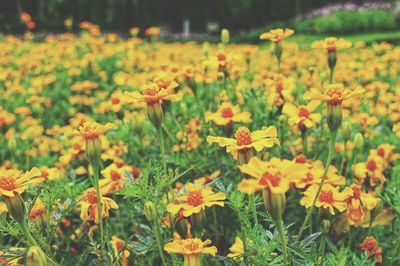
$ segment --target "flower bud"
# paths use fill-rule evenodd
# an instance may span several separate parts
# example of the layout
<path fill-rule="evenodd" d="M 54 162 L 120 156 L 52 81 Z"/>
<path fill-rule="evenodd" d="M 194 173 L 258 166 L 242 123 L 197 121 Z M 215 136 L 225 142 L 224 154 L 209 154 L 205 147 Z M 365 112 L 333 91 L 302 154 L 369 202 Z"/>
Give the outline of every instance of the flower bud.
<path fill-rule="evenodd" d="M 328 103 L 327 108 L 327 123 L 331 131 L 333 132 L 337 131 L 340 127 L 342 122 L 342 108 L 340 104 L 336 104 L 332 105 Z"/>
<path fill-rule="evenodd" d="M 149 201 L 146 201 L 144 205 L 144 214 L 147 220 L 150 222 L 154 221 L 157 217 L 157 211 L 155 206 L 153 202 Z"/>
<path fill-rule="evenodd" d="M 4 200 L 7 207 L 8 212 L 10 215 L 17 223 L 22 224 L 24 221 L 26 214 L 26 207 L 24 202 L 22 198 L 18 193 L 14 193 L 14 197 L 4 197 Z"/>
<path fill-rule="evenodd" d="M 278 122 L 281 127 L 285 125 L 287 121 L 287 116 L 282 114 L 282 115 L 279 116 L 278 121 Z"/>
<path fill-rule="evenodd" d="M 328 65 L 331 72 L 333 72 L 335 68 L 337 60 L 336 52 L 334 51 L 329 51 L 328 54 Z"/>
<path fill-rule="evenodd" d="M 225 80 L 225 76 L 224 72 L 220 71 L 221 72 L 218 72 L 217 76 L 217 80 L 221 83 L 223 83 Z"/>
<path fill-rule="evenodd" d="M 342 136 L 344 139 L 346 141 L 350 139 L 352 131 L 352 126 L 350 122 L 347 121 L 343 123 L 342 130 Z"/>
<path fill-rule="evenodd" d="M 41 249 L 37 246 L 33 246 L 29 248 L 26 259 L 26 265 L 29 266 L 46 266 L 50 264 L 48 263 L 45 255 Z"/>
<path fill-rule="evenodd" d="M 360 151 L 363 149 L 364 143 L 364 138 L 362 134 L 360 133 L 356 133 L 354 137 L 354 144 L 356 149 Z"/>
<path fill-rule="evenodd" d="M 203 210 L 198 213 L 196 213 L 192 214 L 190 218 L 191 218 L 191 224 L 196 231 L 200 231 L 204 228 L 205 222 L 205 214 L 204 210 Z"/>
<path fill-rule="evenodd" d="M 156 128 L 157 128 L 161 127 L 163 120 L 163 111 L 162 107 L 160 103 L 156 103 L 152 104 L 148 104 L 147 107 L 147 113 L 150 120 Z"/>
<path fill-rule="evenodd" d="M 286 198 L 285 193 L 273 193 L 268 189 L 264 189 L 263 192 L 263 198 L 265 207 L 268 212 L 274 220 L 274 221 L 278 221 L 282 219 L 282 217 L 286 204 Z"/>
<path fill-rule="evenodd" d="M 100 160 L 102 151 L 101 142 L 99 138 L 96 138 L 92 139 L 86 139 L 85 146 L 86 144 L 86 146 L 85 150 L 88 161 L 92 164 L 94 163 L 98 163 Z"/>
<path fill-rule="evenodd" d="M 16 139 L 13 135 L 12 137 L 8 139 L 7 146 L 9 151 L 13 152 L 16 151 L 17 141 L 16 143 Z"/>
<path fill-rule="evenodd" d="M 230 39 L 230 35 L 229 30 L 224 28 L 223 30 L 222 28 L 221 35 L 221 40 L 223 44 L 228 44 Z"/>
<path fill-rule="evenodd" d="M 326 219 L 324 219 L 321 224 L 321 231 L 323 234 L 327 234 L 329 232 L 330 228 L 330 221 Z"/>

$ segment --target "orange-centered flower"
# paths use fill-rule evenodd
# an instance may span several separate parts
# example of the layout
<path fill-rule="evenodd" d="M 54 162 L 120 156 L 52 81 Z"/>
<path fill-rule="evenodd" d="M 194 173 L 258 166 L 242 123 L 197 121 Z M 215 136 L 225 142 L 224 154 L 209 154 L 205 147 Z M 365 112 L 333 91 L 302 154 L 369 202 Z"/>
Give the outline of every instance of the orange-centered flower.
<path fill-rule="evenodd" d="M 241 111 L 239 106 L 237 105 L 232 105 L 232 104 L 228 102 L 223 102 L 218 108 L 217 112 L 213 113 L 208 111 L 205 114 L 205 120 L 207 121 L 211 121 L 218 125 L 225 126 L 233 122 L 250 123 L 251 121 L 251 114 L 248 112 L 243 112 Z"/>
<path fill-rule="evenodd" d="M 379 247 L 378 243 L 375 238 L 371 236 L 367 236 L 363 242 L 363 243 L 360 244 L 360 250 L 363 251 L 367 252 L 368 255 L 373 258 L 376 259 L 376 262 L 381 263 L 382 263 L 382 249 L 383 248 Z"/>
<path fill-rule="evenodd" d="M 167 211 L 173 214 L 177 214 L 180 210 L 184 216 L 187 217 L 195 213 L 199 213 L 206 208 L 211 206 L 216 205 L 223 207 L 224 203 L 223 201 L 227 198 L 223 192 L 214 192 L 210 186 L 204 187 L 197 184 L 187 183 L 179 192 L 173 203 L 168 204 Z"/>
<path fill-rule="evenodd" d="M 266 129 L 259 130 L 252 132 L 246 127 L 241 127 L 236 131 L 235 135 L 235 139 L 220 137 L 208 136 L 206 141 L 210 144 L 216 142 L 222 147 L 226 147 L 226 151 L 231 154 L 235 156 L 236 152 L 243 149 L 253 148 L 257 151 L 260 151 L 264 148 L 268 148 L 273 146 L 274 144 L 279 145 L 279 141 L 277 137 L 277 131 L 275 127 L 271 126 Z"/>
<path fill-rule="evenodd" d="M 169 253 L 173 253 L 180 254 L 184 256 L 184 266 L 197 266 L 201 265 L 200 254 L 207 254 L 215 256 L 217 252 L 217 248 L 215 246 L 207 247 L 211 242 L 211 240 L 205 240 L 204 243 L 201 239 L 195 238 L 190 238 L 182 240 L 175 240 L 172 242 L 168 243 L 164 246 L 164 250 Z"/>
<path fill-rule="evenodd" d="M 321 40 L 313 42 L 311 47 L 314 48 L 318 48 L 325 49 L 329 52 L 334 52 L 339 49 L 341 49 L 350 48 L 352 45 L 352 43 L 344 39 L 340 38 L 339 39 L 335 37 L 329 37 L 322 40 Z"/>
<path fill-rule="evenodd" d="M 285 39 L 294 34 L 294 30 L 287 28 L 283 29 L 279 28 L 271 30 L 268 32 L 263 33 L 260 35 L 260 39 L 265 40 L 270 40 L 275 43 L 278 43 Z"/>
<path fill-rule="evenodd" d="M 351 196 L 351 192 L 347 190 L 340 192 L 338 187 L 335 187 L 329 184 L 325 184 L 322 188 L 315 204 L 316 207 L 320 207 L 324 209 L 328 209 L 331 215 L 335 214 L 334 207 L 342 213 L 347 207 L 345 200 L 350 196 Z M 317 183 L 311 186 L 303 193 L 304 196 L 299 203 L 307 208 L 311 207 L 319 186 Z"/>
<path fill-rule="evenodd" d="M 173 81 L 167 84 L 154 83 L 156 82 L 148 84 L 144 89 L 143 87 L 142 93 L 136 92 L 125 92 L 124 94 L 127 98 L 127 103 L 145 103 L 149 105 L 160 103 L 166 100 L 173 101 L 177 101 L 181 99 L 183 95 L 182 92 L 175 93 L 174 90 L 179 84 Z"/>
<path fill-rule="evenodd" d="M 315 101 L 311 101 L 308 105 L 302 105 L 298 107 L 290 103 L 285 103 L 282 110 L 283 113 L 288 116 L 288 122 L 290 126 L 295 126 L 300 129 L 304 128 L 313 128 L 317 126 L 315 125 L 321 121 L 321 113 L 312 113 L 319 107 L 319 102 Z"/>
<path fill-rule="evenodd" d="M 0 169 L 0 196 L 10 197 L 8 198 L 14 197 L 14 194 L 21 194 L 27 189 L 28 185 L 42 182 L 45 179 L 41 177 L 41 172 L 38 168 L 34 167 L 29 172 L 23 173 L 22 171 L 11 169 L 7 170 L 3 169 Z"/>
<path fill-rule="evenodd" d="M 351 98 L 355 98 L 361 96 L 365 91 L 363 88 L 359 87 L 356 88 L 351 90 L 345 90 L 343 84 L 329 84 L 325 87 L 326 91 L 324 94 L 317 92 L 306 92 L 304 95 L 304 99 L 307 100 L 317 100 L 326 101 L 329 106 L 332 106 L 341 105 L 342 102 Z"/>
<path fill-rule="evenodd" d="M 82 137 L 86 140 L 92 140 L 97 139 L 102 135 L 103 135 L 109 130 L 114 127 L 114 124 L 110 123 L 108 123 L 104 125 L 94 122 L 84 122 L 82 126 L 79 127 L 79 130 L 77 130 L 66 132 L 67 137 L 68 136 L 78 136 Z"/>
<path fill-rule="evenodd" d="M 269 162 L 262 161 L 257 157 L 252 157 L 248 163 L 241 166 L 239 166 L 240 171 L 252 177 L 251 179 L 243 179 L 238 185 L 239 191 L 251 194 L 261 190 L 266 189 L 276 194 L 286 193 L 289 189 L 291 181 L 292 183 L 295 179 L 306 175 L 308 170 L 305 164 L 296 163 L 292 161 L 273 158 Z"/>

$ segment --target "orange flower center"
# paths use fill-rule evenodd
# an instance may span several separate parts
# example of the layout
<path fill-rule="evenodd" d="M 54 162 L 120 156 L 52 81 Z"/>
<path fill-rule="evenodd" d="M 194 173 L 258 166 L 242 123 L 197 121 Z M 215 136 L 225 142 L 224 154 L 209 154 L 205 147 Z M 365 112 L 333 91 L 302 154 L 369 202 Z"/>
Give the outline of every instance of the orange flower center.
<path fill-rule="evenodd" d="M 185 248 L 191 251 L 194 251 L 198 249 L 199 248 L 199 244 L 195 242 L 191 242 L 183 246 L 185 247 Z"/>
<path fill-rule="evenodd" d="M 377 165 L 375 161 L 373 160 L 369 160 L 366 164 L 366 168 L 371 171 L 373 171 L 377 169 Z"/>
<path fill-rule="evenodd" d="M 121 102 L 119 98 L 111 98 L 112 105 L 113 103 L 115 105 L 120 103 Z"/>
<path fill-rule="evenodd" d="M 218 61 L 225 61 L 226 59 L 226 58 L 225 54 L 221 53 L 218 53 L 217 58 Z"/>
<path fill-rule="evenodd" d="M 203 196 L 200 190 L 192 190 L 194 191 L 189 191 L 187 195 L 187 204 L 191 205 L 192 206 L 196 206 L 194 207 L 201 205 L 203 202 Z"/>
<path fill-rule="evenodd" d="M 300 107 L 298 115 L 301 117 L 303 117 L 308 118 L 310 114 L 310 112 L 306 109 L 302 107 Z"/>
<path fill-rule="evenodd" d="M 235 137 L 237 141 L 237 145 L 241 146 L 248 145 L 252 144 L 252 140 L 251 133 L 248 128 L 240 127 L 236 133 L 235 132 Z"/>
<path fill-rule="evenodd" d="M 15 190 L 17 187 L 17 185 L 15 179 L 7 177 L 4 177 L 0 178 L 0 188 L 4 190 L 11 191 Z"/>
<path fill-rule="evenodd" d="M 360 199 L 361 193 L 360 189 L 357 187 L 352 187 L 353 193 L 353 197 L 356 199 Z"/>
<path fill-rule="evenodd" d="M 116 181 L 120 179 L 121 179 L 121 174 L 118 172 L 114 170 L 112 170 L 111 169 L 110 174 L 112 181 Z"/>
<path fill-rule="evenodd" d="M 233 113 L 232 109 L 229 107 L 222 109 L 221 112 L 221 116 L 224 118 L 232 118 L 234 114 Z"/>
<path fill-rule="evenodd" d="M 270 183 L 273 187 L 276 187 L 280 185 L 281 180 L 282 176 L 280 172 L 272 173 L 268 172 L 264 172 L 266 173 L 263 173 L 262 177 L 259 182 L 261 185 L 265 186 L 269 186 Z"/>
<path fill-rule="evenodd" d="M 322 202 L 328 203 L 331 204 L 334 202 L 333 197 L 333 192 L 331 191 L 324 191 L 322 190 L 319 196 L 319 200 Z"/>
<path fill-rule="evenodd" d="M 329 97 L 328 104 L 332 106 L 333 105 L 337 105 L 342 103 L 344 94 L 343 90 L 340 88 L 330 88 L 327 92 L 327 96 Z"/>
<path fill-rule="evenodd" d="M 144 95 L 149 96 L 154 96 L 158 94 L 160 90 L 157 88 L 148 88 L 144 90 Z"/>
<path fill-rule="evenodd" d="M 379 148 L 377 149 L 377 153 L 380 157 L 384 157 L 385 155 L 385 150 L 383 148 Z"/>
<path fill-rule="evenodd" d="M 98 202 L 98 200 L 96 191 L 88 191 L 87 194 L 87 199 L 90 204 L 97 204 Z"/>

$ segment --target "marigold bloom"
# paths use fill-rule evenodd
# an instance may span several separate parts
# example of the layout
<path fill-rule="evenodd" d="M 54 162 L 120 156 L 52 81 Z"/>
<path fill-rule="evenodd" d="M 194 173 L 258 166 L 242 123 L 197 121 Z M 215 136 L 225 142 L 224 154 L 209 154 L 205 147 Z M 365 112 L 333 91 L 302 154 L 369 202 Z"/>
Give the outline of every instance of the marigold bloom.
<path fill-rule="evenodd" d="M 347 191 L 340 192 L 338 187 L 335 187 L 329 184 L 324 184 L 316 201 L 315 206 L 319 208 L 320 207 L 324 209 L 328 209 L 331 215 L 335 215 L 334 207 L 340 212 L 343 212 L 347 207 L 345 200 L 350 196 L 351 196 L 351 192 L 347 190 Z M 313 202 L 318 190 L 319 185 L 316 184 L 311 186 L 303 193 L 304 197 L 300 200 L 300 204 L 308 208 L 312 207 Z"/>
<path fill-rule="evenodd" d="M 149 105 L 160 103 L 166 100 L 171 101 L 177 101 L 181 99 L 183 95 L 182 92 L 175 93 L 174 90 L 176 88 L 180 85 L 172 80 L 170 83 L 165 86 L 161 86 L 159 83 L 153 82 L 148 84 L 143 88 L 143 92 L 141 93 L 135 91 L 133 92 L 125 92 L 124 94 L 127 98 L 127 103 L 145 103 Z"/>
<path fill-rule="evenodd" d="M 323 40 L 319 40 L 312 43 L 311 47 L 314 48 L 326 49 L 329 52 L 334 52 L 337 50 L 341 49 L 350 48 L 352 45 L 352 43 L 344 39 L 340 38 L 339 39 L 335 37 L 328 37 Z"/>
<path fill-rule="evenodd" d="M 268 32 L 263 33 L 260 35 L 260 39 L 265 40 L 270 40 L 273 42 L 278 43 L 283 40 L 289 37 L 294 34 L 294 30 L 287 28 L 283 29 L 279 28 L 275 29 L 273 29 Z"/>
<path fill-rule="evenodd" d="M 300 129 L 304 128 L 313 128 L 317 126 L 315 125 L 321 121 L 321 113 L 313 113 L 318 106 L 319 106 L 319 102 L 313 101 L 306 105 L 301 105 L 297 107 L 291 103 L 285 103 L 282 110 L 283 113 L 288 116 L 288 123 L 292 126 L 296 126 Z"/>
<path fill-rule="evenodd" d="M 23 173 L 22 171 L 10 169 L 8 170 L 0 169 L 0 195 L 7 197 L 14 197 L 14 194 L 21 194 L 27 189 L 28 185 L 42 182 L 43 178 L 40 177 L 41 173 L 38 168 L 34 167 L 29 172 Z"/>
<path fill-rule="evenodd" d="M 248 163 L 241 166 L 239 166 L 240 171 L 252 177 L 251 179 L 243 179 L 238 185 L 238 189 L 242 192 L 252 194 L 263 189 L 267 189 L 276 194 L 286 193 L 289 190 L 291 182 L 300 177 L 305 176 L 308 170 L 306 165 L 283 159 L 273 158 L 269 162 L 262 161 L 257 157 L 252 157 Z"/>
<path fill-rule="evenodd" d="M 86 140 L 92 140 L 97 139 L 102 135 L 103 135 L 109 130 L 113 128 L 114 128 L 114 124 L 110 123 L 103 125 L 96 122 L 84 122 L 79 128 L 79 130 L 68 131 L 64 134 L 67 136 L 78 136 L 83 138 Z"/>
<path fill-rule="evenodd" d="M 220 137 L 208 136 L 206 141 L 210 144 L 216 142 L 222 147 L 226 147 L 227 153 L 235 154 L 239 150 L 250 148 L 254 148 L 256 151 L 260 151 L 264 148 L 268 148 L 273 146 L 274 144 L 279 145 L 279 141 L 277 137 L 277 131 L 275 127 L 271 126 L 266 129 L 259 130 L 252 132 L 246 127 L 241 127 L 236 131 L 235 135 L 235 139 Z"/>
<path fill-rule="evenodd" d="M 315 100 L 326 101 L 329 107 L 330 106 L 341 105 L 342 102 L 351 98 L 355 98 L 361 96 L 365 91 L 362 87 L 358 87 L 354 89 L 345 90 L 344 85 L 342 84 L 328 84 L 325 88 L 326 92 L 324 94 L 317 92 L 306 92 L 304 95 L 304 99 L 307 100 Z"/>
<path fill-rule="evenodd" d="M 205 240 L 204 243 L 201 239 L 195 238 L 190 238 L 182 240 L 175 240 L 172 242 L 168 243 L 164 246 L 164 250 L 170 253 L 175 253 L 180 254 L 184 256 L 184 266 L 201 266 L 200 254 L 207 254 L 215 256 L 217 252 L 217 248 L 215 246 L 207 247 L 211 242 L 211 240 Z"/>
<path fill-rule="evenodd" d="M 377 263 L 382 263 L 382 249 L 383 248 L 379 247 L 378 243 L 375 238 L 371 236 L 367 236 L 363 242 L 359 246 L 361 251 L 366 251 L 370 257 L 374 257 L 375 258 Z"/>
<path fill-rule="evenodd" d="M 177 197 L 175 198 L 175 202 L 167 205 L 167 211 L 173 214 L 177 214 L 181 209 L 183 214 L 186 217 L 193 215 L 191 214 L 199 213 L 205 209 L 205 208 L 210 207 L 215 205 L 223 207 L 226 196 L 223 192 L 214 192 L 211 186 L 204 187 L 191 183 L 187 183 L 183 189 L 181 189 Z"/>
<path fill-rule="evenodd" d="M 377 183 L 384 183 L 386 179 L 384 175 L 385 165 L 385 163 L 382 157 L 374 155 L 369 155 L 366 162 L 364 163 L 358 163 L 352 166 L 352 169 L 356 177 L 360 179 L 360 182 L 364 180 L 365 178 L 369 178 L 369 182 L 372 186 L 376 184 Z"/>
<path fill-rule="evenodd" d="M 345 200 L 347 207 L 347 218 L 350 225 L 359 224 L 364 218 L 365 214 L 365 210 L 369 211 L 375 208 L 379 204 L 380 200 L 379 198 L 376 198 L 370 194 L 366 193 L 362 191 L 360 186 L 354 184 L 344 190 L 348 190 L 349 195 Z"/>
<path fill-rule="evenodd" d="M 37 198 L 29 214 L 29 219 L 39 225 L 45 225 L 47 222 L 47 210 L 40 198 Z"/>
<path fill-rule="evenodd" d="M 128 266 L 129 264 L 129 260 L 130 253 L 127 246 L 126 245 L 125 241 L 115 236 L 112 236 L 110 243 L 113 249 L 115 254 L 121 253 L 120 254 L 121 262 L 123 266 Z M 123 250 L 122 248 L 125 246 L 125 247 Z"/>
<path fill-rule="evenodd" d="M 106 177 L 105 178 L 100 180 L 100 185 L 101 187 L 106 186 L 110 189 L 105 193 L 111 193 L 117 190 L 122 190 L 125 184 L 126 184 L 130 181 L 129 180 L 126 175 L 132 172 L 132 168 L 126 165 L 122 165 L 121 167 L 117 166 L 117 164 L 113 163 L 101 171 L 102 176 Z"/>
<path fill-rule="evenodd" d="M 251 114 L 248 112 L 243 112 L 241 111 L 239 106 L 237 105 L 233 105 L 229 102 L 223 102 L 218 108 L 217 112 L 213 113 L 208 111 L 205 114 L 205 120 L 207 121 L 211 121 L 218 125 L 223 126 L 225 126 L 231 124 L 232 122 L 249 123 L 251 122 Z"/>
<path fill-rule="evenodd" d="M 88 188 L 81 197 L 79 204 L 81 207 L 81 212 L 80 216 L 82 220 L 87 221 L 94 221 L 98 225 L 100 220 L 99 218 L 98 207 L 98 203 L 99 203 L 96 190 L 93 188 Z M 112 207 L 112 209 L 116 209 L 119 207 L 115 201 L 110 198 L 101 195 L 102 219 L 109 217 L 109 211 Z M 100 194 L 104 194 L 102 190 Z"/>

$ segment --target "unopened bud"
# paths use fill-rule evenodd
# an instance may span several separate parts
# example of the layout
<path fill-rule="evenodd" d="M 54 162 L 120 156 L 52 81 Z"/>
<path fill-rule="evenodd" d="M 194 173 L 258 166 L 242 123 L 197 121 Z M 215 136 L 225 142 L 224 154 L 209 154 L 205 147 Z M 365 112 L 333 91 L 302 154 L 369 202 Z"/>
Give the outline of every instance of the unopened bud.
<path fill-rule="evenodd" d="M 276 57 L 277 57 L 279 63 L 281 61 L 282 53 L 283 50 L 282 49 L 281 43 L 279 42 L 275 42 L 274 45 L 274 52 Z"/>
<path fill-rule="evenodd" d="M 152 104 L 148 104 L 147 107 L 147 113 L 150 120 L 156 128 L 157 128 L 161 127 L 163 120 L 163 111 L 162 107 L 160 103 L 156 103 Z"/>
<path fill-rule="evenodd" d="M 12 136 L 12 137 L 8 139 L 7 146 L 9 150 L 9 151 L 14 152 L 16 149 L 17 144 L 16 140 L 14 136 Z"/>
<path fill-rule="evenodd" d="M 92 139 L 86 139 L 86 143 L 85 141 L 86 146 L 85 150 L 88 161 L 92 164 L 95 164 L 99 162 L 100 160 L 102 151 L 101 142 L 99 138 L 96 138 Z"/>
<path fill-rule="evenodd" d="M 286 198 L 285 193 L 273 193 L 268 189 L 264 189 L 263 192 L 263 198 L 265 207 L 268 212 L 274 220 L 274 221 L 278 221 L 282 219 L 282 217 L 286 204 Z"/>
<path fill-rule="evenodd" d="M 155 206 L 153 202 L 149 201 L 147 201 L 144 205 L 144 214 L 147 220 L 150 222 L 154 221 L 157 217 L 157 211 Z"/>
<path fill-rule="evenodd" d="M 225 80 L 225 76 L 224 72 L 220 71 L 221 72 L 218 72 L 217 76 L 217 80 L 221 83 L 223 83 Z"/>
<path fill-rule="evenodd" d="M 222 28 L 221 35 L 221 40 L 223 44 L 228 44 L 230 39 L 230 35 L 229 30 L 228 30 L 224 28 L 223 30 Z"/>
<path fill-rule="evenodd" d="M 336 104 L 332 105 L 328 103 L 327 108 L 327 122 L 330 129 L 333 132 L 337 131 L 340 127 L 342 122 L 342 108 L 340 104 Z"/>
<path fill-rule="evenodd" d="M 26 259 L 26 265 L 29 266 L 46 266 L 50 265 L 47 260 L 45 255 L 41 249 L 37 246 L 33 246 L 29 248 Z"/>
<path fill-rule="evenodd" d="M 282 115 L 279 116 L 278 121 L 280 126 L 284 126 L 286 124 L 287 120 L 287 116 L 282 114 Z"/>
<path fill-rule="evenodd" d="M 26 214 L 26 207 L 24 202 L 22 198 L 18 193 L 14 193 L 14 197 L 4 197 L 4 200 L 7 207 L 8 212 L 13 219 L 18 223 L 20 224 L 24 223 L 25 218 Z"/>
<path fill-rule="evenodd" d="M 328 54 L 328 65 L 331 72 L 333 72 L 335 68 L 337 60 L 336 52 L 334 51 L 329 51 Z"/>
<path fill-rule="evenodd" d="M 347 121 L 343 123 L 342 130 L 342 136 L 345 141 L 349 140 L 351 136 L 352 130 L 352 126 L 350 122 Z"/>
<path fill-rule="evenodd" d="M 191 224 L 196 231 L 200 231 L 204 228 L 205 222 L 205 214 L 204 210 L 203 210 L 198 213 L 196 213 L 192 214 L 190 218 L 191 218 Z"/>
<path fill-rule="evenodd" d="M 362 134 L 360 133 L 356 133 L 354 137 L 354 144 L 356 149 L 360 151 L 363 149 L 364 143 L 364 138 Z"/>
<path fill-rule="evenodd" d="M 324 219 L 321 224 L 321 232 L 325 234 L 327 234 L 329 232 L 330 228 L 330 221 L 326 219 Z"/>

